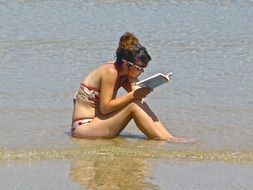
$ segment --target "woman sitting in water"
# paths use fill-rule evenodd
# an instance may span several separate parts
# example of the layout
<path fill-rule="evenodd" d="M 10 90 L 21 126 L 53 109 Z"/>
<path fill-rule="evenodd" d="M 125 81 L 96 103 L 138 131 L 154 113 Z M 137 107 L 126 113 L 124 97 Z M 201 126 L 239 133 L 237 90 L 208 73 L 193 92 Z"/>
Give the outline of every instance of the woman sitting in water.
<path fill-rule="evenodd" d="M 136 36 L 132 33 L 127 32 L 120 37 L 119 46 L 116 51 L 117 58 L 115 62 L 105 64 L 99 67 L 86 76 L 81 84 L 79 90 L 74 97 L 74 108 L 72 118 L 72 136 L 80 138 L 112 138 L 118 136 L 122 130 L 126 127 L 130 120 L 133 119 L 139 129 L 150 139 L 165 140 L 173 142 L 187 142 L 189 139 L 175 137 L 170 134 L 149 107 L 147 103 L 143 99 L 153 90 L 146 87 L 140 88 L 134 84 L 138 81 L 138 77 L 144 70 L 151 58 L 145 48 L 139 42 Z M 128 93 L 120 97 L 116 97 L 119 87 L 123 87 Z"/>

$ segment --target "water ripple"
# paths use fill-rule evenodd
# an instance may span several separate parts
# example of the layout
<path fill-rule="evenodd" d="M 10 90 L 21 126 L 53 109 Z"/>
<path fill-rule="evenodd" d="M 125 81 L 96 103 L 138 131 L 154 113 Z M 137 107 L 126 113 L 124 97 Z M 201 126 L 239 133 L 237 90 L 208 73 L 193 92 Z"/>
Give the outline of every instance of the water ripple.
<path fill-rule="evenodd" d="M 185 159 L 195 161 L 218 161 L 240 163 L 253 163 L 253 151 L 242 152 L 238 151 L 219 151 L 211 150 L 207 151 L 179 150 L 169 150 L 149 149 L 141 147 L 128 147 L 103 146 L 99 147 L 87 147 L 71 148 L 51 150 L 0 150 L 0 161 L 21 160 L 40 160 L 57 159 L 61 159 L 79 157 L 102 156 L 132 157 L 147 158 L 152 158 L 175 159 Z"/>

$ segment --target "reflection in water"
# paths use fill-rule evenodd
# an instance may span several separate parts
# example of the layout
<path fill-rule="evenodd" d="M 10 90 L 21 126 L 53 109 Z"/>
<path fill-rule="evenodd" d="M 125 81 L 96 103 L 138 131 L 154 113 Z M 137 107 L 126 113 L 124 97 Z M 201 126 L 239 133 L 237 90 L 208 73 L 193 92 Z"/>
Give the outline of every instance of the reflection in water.
<path fill-rule="evenodd" d="M 152 141 L 140 141 L 133 138 L 123 138 L 120 137 L 109 140 L 102 139 L 98 140 L 81 139 L 73 139 L 74 145 L 84 148 L 90 147 L 93 150 L 97 150 L 98 148 L 102 148 L 102 152 L 98 155 L 91 155 L 91 157 L 84 157 L 79 160 L 75 160 L 72 164 L 70 174 L 74 181 L 84 187 L 88 189 L 156 189 L 156 186 L 151 183 L 150 178 L 150 164 L 145 158 L 141 157 L 136 157 L 135 154 L 131 154 L 128 147 L 130 142 L 134 147 L 139 147 L 144 145 L 152 147 Z M 109 155 L 107 151 L 103 151 L 108 148 L 112 150 L 119 147 L 121 149 L 116 151 L 118 155 L 112 155 L 113 151 L 109 151 L 110 153 Z M 127 154 L 123 156 L 119 154 L 121 150 Z M 157 143 L 159 144 L 163 142 Z"/>
<path fill-rule="evenodd" d="M 101 156 L 95 156 L 87 158 L 83 158 L 77 161 L 76 159 L 71 166 L 70 175 L 75 182 L 88 189 L 111 189 L 109 190 L 118 189 L 133 189 L 137 190 L 146 189 L 159 189 L 158 186 L 151 183 L 151 171 L 150 164 L 147 160 L 139 158 L 127 157 Z"/>

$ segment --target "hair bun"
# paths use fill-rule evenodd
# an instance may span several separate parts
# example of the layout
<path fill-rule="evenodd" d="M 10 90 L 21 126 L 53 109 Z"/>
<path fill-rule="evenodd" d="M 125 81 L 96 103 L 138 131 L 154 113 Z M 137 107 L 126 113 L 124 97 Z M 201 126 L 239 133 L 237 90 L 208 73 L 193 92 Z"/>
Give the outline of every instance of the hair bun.
<path fill-rule="evenodd" d="M 134 34 L 130 32 L 127 32 L 123 34 L 120 38 L 119 45 L 119 49 L 125 50 L 127 51 L 131 51 L 134 47 L 135 46 L 139 44 L 139 40 L 138 39 Z"/>
<path fill-rule="evenodd" d="M 116 62 L 119 67 L 121 67 L 122 63 L 123 58 L 124 59 L 130 62 L 134 63 L 139 59 L 142 61 L 145 66 L 146 66 L 151 59 L 151 58 L 147 51 L 146 52 L 146 48 L 142 46 L 139 42 L 138 38 L 132 33 L 128 32 L 125 32 L 120 38 L 119 45 L 116 51 Z"/>

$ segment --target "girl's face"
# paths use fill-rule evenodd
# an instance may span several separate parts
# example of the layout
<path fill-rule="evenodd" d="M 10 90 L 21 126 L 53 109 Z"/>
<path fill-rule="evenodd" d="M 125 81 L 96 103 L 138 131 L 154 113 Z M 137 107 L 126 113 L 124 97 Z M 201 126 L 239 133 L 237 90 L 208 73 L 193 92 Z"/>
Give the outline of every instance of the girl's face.
<path fill-rule="evenodd" d="M 128 75 L 129 77 L 136 78 L 143 72 L 144 72 L 144 67 L 141 66 L 143 65 L 141 61 L 137 61 L 134 65 L 133 63 L 127 61 Z"/>

